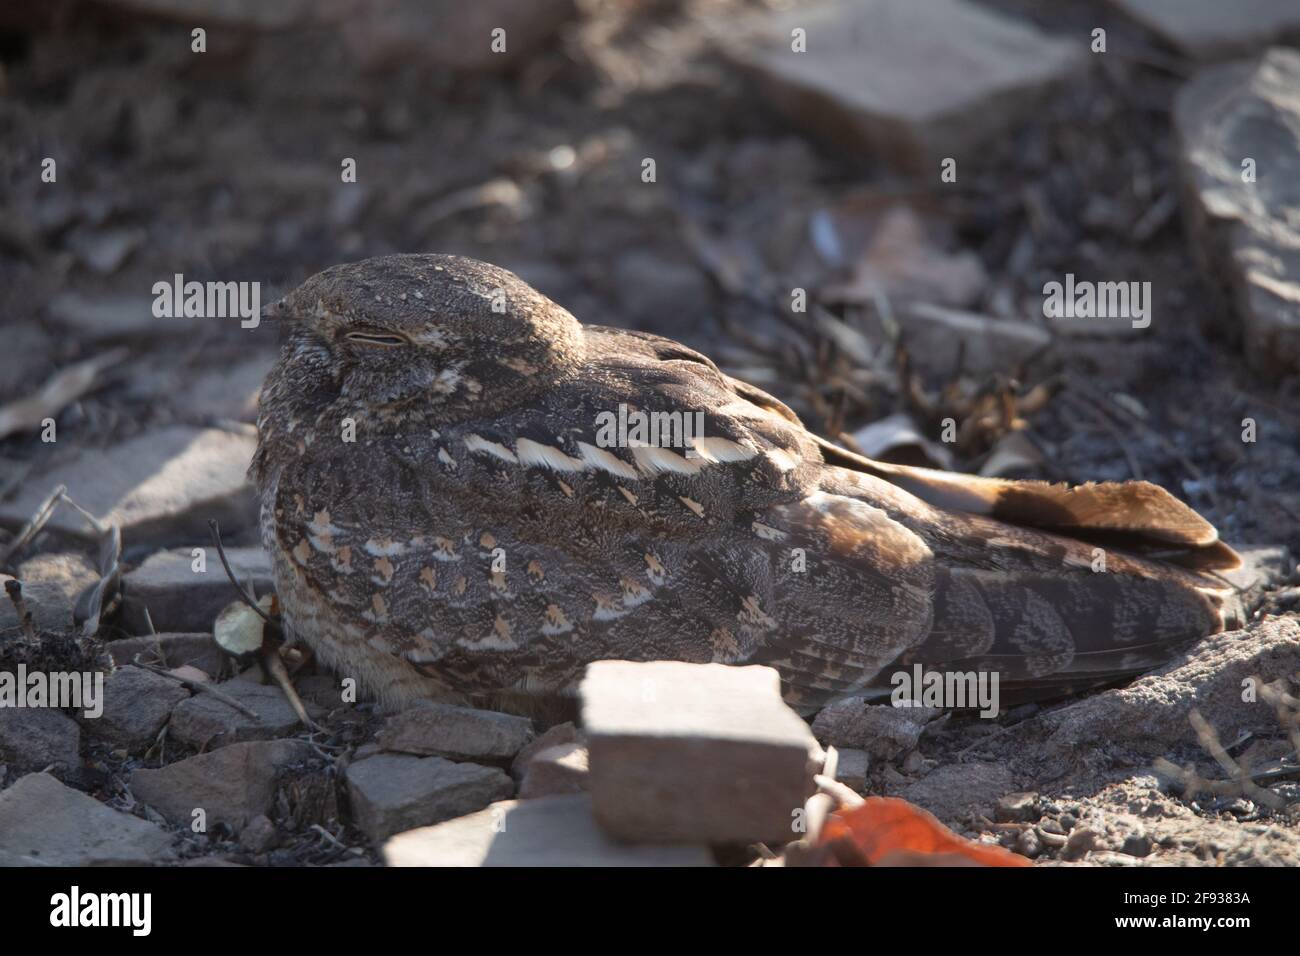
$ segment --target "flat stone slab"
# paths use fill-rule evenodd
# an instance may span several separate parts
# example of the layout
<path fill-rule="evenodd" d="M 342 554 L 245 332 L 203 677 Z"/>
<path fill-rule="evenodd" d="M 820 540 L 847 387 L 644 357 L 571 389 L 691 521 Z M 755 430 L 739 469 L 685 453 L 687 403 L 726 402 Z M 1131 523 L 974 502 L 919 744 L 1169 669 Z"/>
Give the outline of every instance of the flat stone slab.
<path fill-rule="evenodd" d="M 17 578 L 22 584 L 24 600 L 32 614 L 33 622 L 38 629 L 66 631 L 76 626 L 76 602 L 84 590 L 99 580 L 99 575 L 84 556 L 74 553 L 37 555 L 23 562 L 17 569 Z M 21 626 L 16 610 L 7 598 L 0 606 L 0 634 Z M 10 579 L 9 575 L 0 574 L 0 594 L 4 582 Z"/>
<path fill-rule="evenodd" d="M 244 476 L 255 445 L 255 438 L 222 430 L 167 426 L 136 437 L 105 450 L 86 450 L 73 460 L 28 478 L 16 498 L 0 504 L 0 523 L 17 528 L 29 520 L 38 505 L 56 485 L 65 484 L 72 499 L 104 523 L 116 523 L 122 527 L 124 545 L 175 543 L 188 540 L 208 540 L 207 519 L 216 517 L 227 534 L 251 525 L 257 520 L 253 491 Z M 93 538 L 93 532 L 76 512 L 63 505 L 56 510 L 47 527 L 85 538 Z"/>
<path fill-rule="evenodd" d="M 915 747 L 927 723 L 944 713 L 941 709 L 922 707 L 895 707 L 888 703 L 870 703 L 864 697 L 852 697 L 835 701 L 817 714 L 811 727 L 819 742 L 839 748 L 854 748 L 863 750 L 876 759 L 887 760 Z"/>
<path fill-rule="evenodd" d="M 1251 367 L 1268 376 L 1294 374 L 1300 367 L 1300 191 L 1300 96 L 1300 51 L 1274 49 L 1257 62 L 1225 64 L 1200 73 L 1184 86 L 1176 98 L 1174 116 L 1180 148 L 1184 201 L 1194 252 L 1205 277 L 1217 288 L 1227 308 L 1218 311 L 1230 335 L 1241 339 Z M 1253 162 L 1255 182 L 1243 181 L 1245 161 Z"/>
<path fill-rule="evenodd" d="M 1085 36 L 1073 42 L 1053 38 L 1033 27 L 962 0 L 845 0 L 740 20 L 729 18 L 716 31 L 724 53 L 758 78 L 771 103 L 797 123 L 838 143 L 877 155 L 904 171 L 938 176 L 943 157 L 973 158 L 970 151 L 1019 123 L 1052 88 L 1084 66 L 1088 49 Z M 792 30 L 806 30 L 806 53 L 792 50 Z"/>
<path fill-rule="evenodd" d="M 528 764 L 519 791 L 519 799 L 532 799 L 555 795 L 581 793 L 588 790 L 589 756 L 586 746 L 576 743 L 569 743 L 547 748 L 535 754 Z"/>
<path fill-rule="evenodd" d="M 50 708 L 7 708 L 0 708 L 0 762 L 19 772 L 35 772 L 50 768 L 63 777 L 73 773 L 80 767 L 79 751 L 81 732 L 75 720 L 61 711 Z"/>
<path fill-rule="evenodd" d="M 400 833 L 384 843 L 383 856 L 387 865 L 398 867 L 421 866 L 619 867 L 640 866 L 711 866 L 715 864 L 707 847 L 680 845 L 630 845 L 612 840 L 595 824 L 589 797 L 582 795 L 542 797 L 534 800 L 498 802 L 477 813 L 440 824 Z"/>
<path fill-rule="evenodd" d="M 1245 55 L 1279 40 L 1300 38 L 1300 6 L 1291 0 L 1120 0 L 1110 0 L 1113 5 L 1189 56 L 1204 59 L 1214 59 Z"/>
<path fill-rule="evenodd" d="M 535 735 L 531 721 L 523 717 L 438 703 L 423 703 L 391 716 L 376 738 L 383 750 L 423 755 L 437 755 L 458 760 L 510 761 Z"/>
<path fill-rule="evenodd" d="M 227 823 L 238 832 L 248 822 L 272 810 L 277 775 L 281 769 L 306 762 L 314 754 L 307 742 L 296 740 L 271 740 L 238 743 L 179 761 L 158 769 L 138 769 L 131 776 L 131 789 L 136 798 L 158 810 L 170 823 L 188 827 L 194 822 L 196 809 L 203 809 L 208 828 L 219 822 Z"/>
<path fill-rule="evenodd" d="M 256 720 L 209 693 L 198 693 L 176 706 L 172 713 L 169 733 L 174 738 L 197 749 L 213 749 L 248 740 L 263 740 L 286 736 L 302 729 L 292 707 L 278 686 L 258 684 L 248 680 L 236 679 L 223 682 L 216 686 L 227 696 L 236 700 L 258 715 Z M 314 718 L 323 715 L 322 708 L 304 701 L 308 714 Z"/>
<path fill-rule="evenodd" d="M 469 814 L 513 794 L 514 784 L 506 773 L 500 769 L 469 763 L 456 763 L 437 756 L 422 757 L 398 754 L 379 754 L 349 765 L 346 777 L 355 822 L 376 845 L 396 833 Z"/>
<path fill-rule="evenodd" d="M 999 798 L 1016 789 L 1011 772 L 1004 764 L 987 762 L 970 762 L 939 767 L 901 791 L 900 796 L 932 813 L 941 820 L 948 822 L 957 821 L 965 814 L 972 812 L 991 814 Z"/>
<path fill-rule="evenodd" d="M 223 663 L 223 653 L 210 633 L 160 633 L 152 635 L 121 639 L 107 643 L 106 648 L 114 664 L 120 667 L 130 664 L 139 656 L 141 661 L 170 669 L 186 666 L 195 667 L 211 676 L 218 676 Z"/>
<path fill-rule="evenodd" d="M 194 548 L 183 548 L 155 553 L 123 578 L 123 622 L 127 628 L 138 633 L 148 633 L 145 609 L 158 632 L 211 632 L 215 620 L 220 611 L 238 598 L 223 568 L 216 548 L 207 546 L 204 550 L 203 571 L 195 571 Z M 259 598 L 273 589 L 270 559 L 261 547 L 225 548 L 233 570 L 240 583 L 253 589 Z"/>
<path fill-rule="evenodd" d="M 580 687 L 583 721 L 589 748 L 589 783 L 596 818 L 609 834 L 624 840 L 691 843 L 756 842 L 780 843 L 792 840 L 791 817 L 813 791 L 812 778 L 823 756 L 808 726 L 781 700 L 779 674 L 770 667 L 658 662 L 599 661 L 589 666 Z"/>
<path fill-rule="evenodd" d="M 15 860 L 35 865 L 72 866 L 118 866 L 147 865 L 173 859 L 172 835 L 154 824 L 113 809 L 43 773 L 33 773 L 22 778 L 0 794 L 0 857 L 10 854 Z"/>
<path fill-rule="evenodd" d="M 190 692 L 179 683 L 139 667 L 128 666 L 119 668 L 107 676 L 104 682 L 102 711 L 97 717 L 82 717 L 82 723 L 88 735 L 102 740 L 111 747 L 132 751 L 147 749 L 156 739 L 176 705 L 190 697 Z"/>

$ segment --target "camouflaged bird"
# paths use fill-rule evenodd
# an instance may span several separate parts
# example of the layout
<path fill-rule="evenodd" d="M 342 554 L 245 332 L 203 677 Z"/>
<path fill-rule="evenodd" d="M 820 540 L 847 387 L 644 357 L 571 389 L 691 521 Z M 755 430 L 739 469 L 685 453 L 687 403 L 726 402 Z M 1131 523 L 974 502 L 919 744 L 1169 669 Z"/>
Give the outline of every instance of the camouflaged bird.
<path fill-rule="evenodd" d="M 333 267 L 309 279 L 266 313 L 285 326 L 283 351 L 262 392 L 253 475 L 260 493 L 262 530 L 286 624 L 329 665 L 394 707 L 416 698 L 456 699 L 565 693 L 595 659 L 767 664 L 779 670 L 788 701 L 805 713 L 836 697 L 881 686 L 898 667 L 999 672 L 1003 691 L 1078 687 L 1141 672 L 1167 659 L 1178 645 L 1225 628 L 1226 594 L 1211 571 L 1240 563 L 1205 520 L 1159 487 L 1145 482 L 1069 486 L 982 478 L 873 462 L 812 435 L 786 406 L 757 388 L 723 374 L 710 359 L 671 340 L 633 331 L 585 325 L 503 268 L 452 256 L 404 254 Z M 622 405 L 624 413 L 673 413 L 705 424 L 681 444 L 619 447 L 600 431 Z"/>

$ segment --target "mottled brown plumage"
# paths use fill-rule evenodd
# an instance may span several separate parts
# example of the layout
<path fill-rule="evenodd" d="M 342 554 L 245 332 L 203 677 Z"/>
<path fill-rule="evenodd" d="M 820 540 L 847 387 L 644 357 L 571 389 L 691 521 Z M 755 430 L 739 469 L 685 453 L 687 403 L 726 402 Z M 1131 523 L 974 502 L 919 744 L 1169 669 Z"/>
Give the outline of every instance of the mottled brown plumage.
<path fill-rule="evenodd" d="M 1210 525 L 1159 487 L 1142 482 L 1074 487 L 972 478 L 872 462 L 818 439 L 777 399 L 721 373 L 709 359 L 673 341 L 625 330 L 585 326 L 507 271 L 468 259 L 429 255 L 387 257 L 326 269 L 268 311 L 287 328 L 283 355 L 264 385 L 253 474 L 261 495 L 263 533 L 288 626 L 329 664 L 393 705 L 415 698 L 564 693 L 592 660 L 606 658 L 765 663 L 781 671 L 788 699 L 803 710 L 886 681 L 892 667 L 920 662 L 939 669 L 997 669 L 1005 689 L 1074 687 L 1138 672 L 1163 661 L 1177 645 L 1223 628 L 1219 583 L 1203 571 L 1237 562 Z M 703 413 L 704 435 L 684 448 L 602 446 L 599 424 L 623 404 L 630 412 Z M 1106 548 L 1104 573 L 1093 571 L 1098 546 Z"/>

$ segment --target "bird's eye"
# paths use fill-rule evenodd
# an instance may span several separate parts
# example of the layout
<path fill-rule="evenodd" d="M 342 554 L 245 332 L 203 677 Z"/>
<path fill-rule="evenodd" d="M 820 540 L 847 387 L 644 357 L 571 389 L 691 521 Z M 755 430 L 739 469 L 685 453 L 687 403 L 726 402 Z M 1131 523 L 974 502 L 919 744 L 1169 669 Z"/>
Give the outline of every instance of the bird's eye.
<path fill-rule="evenodd" d="M 384 347 L 396 347 L 408 344 L 408 340 L 404 336 L 391 332 L 372 330 L 354 330 L 346 333 L 344 337 L 350 341 L 365 345 Z"/>

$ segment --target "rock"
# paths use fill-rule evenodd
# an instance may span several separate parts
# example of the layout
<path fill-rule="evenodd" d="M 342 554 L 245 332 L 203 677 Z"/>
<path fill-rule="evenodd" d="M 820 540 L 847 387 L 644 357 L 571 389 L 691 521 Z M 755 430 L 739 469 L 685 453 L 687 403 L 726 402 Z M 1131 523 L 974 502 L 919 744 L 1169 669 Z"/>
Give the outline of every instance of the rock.
<path fill-rule="evenodd" d="M 589 745 L 590 785 L 596 818 L 609 834 L 625 840 L 693 843 L 748 842 L 782 843 L 792 839 L 791 816 L 813 791 L 812 778 L 823 758 L 807 726 L 781 699 L 778 672 L 768 667 L 670 662 L 598 661 L 588 667 L 580 688 L 583 722 Z"/>
<path fill-rule="evenodd" d="M 1242 560 L 1242 566 L 1234 570 L 1222 572 L 1224 578 L 1239 590 L 1239 598 L 1247 614 L 1252 613 L 1261 603 L 1265 592 L 1284 584 L 1292 579 L 1297 566 L 1287 547 L 1279 545 L 1269 546 L 1237 546 L 1236 549 Z"/>
<path fill-rule="evenodd" d="M 121 639 L 107 643 L 106 648 L 114 664 L 120 667 L 131 664 L 138 655 L 142 661 L 171 669 L 192 666 L 214 677 L 219 676 L 223 665 L 224 655 L 209 633 L 161 633 L 152 635 Z"/>
<path fill-rule="evenodd" d="M 118 866 L 147 865 L 173 859 L 172 836 L 156 825 L 110 808 L 90 797 L 66 786 L 48 774 L 35 773 L 25 776 L 0 794 L 0 855 L 9 854 L 37 865 L 62 866 Z"/>
<path fill-rule="evenodd" d="M 837 748 L 838 760 L 836 779 L 858 792 L 865 791 L 870 762 L 870 757 L 866 750 L 850 748 L 841 749 Z"/>
<path fill-rule="evenodd" d="M 176 762 L 158 769 L 138 769 L 131 775 L 130 786 L 136 798 L 154 808 L 173 824 L 188 827 L 194 822 L 194 810 L 203 809 L 209 830 L 214 824 L 225 823 L 238 832 L 252 819 L 270 812 L 274 803 L 277 775 L 282 769 L 306 762 L 314 754 L 307 742 L 286 739 L 238 743 Z"/>
<path fill-rule="evenodd" d="M 184 24 L 200 23 L 251 30 L 277 30 L 306 22 L 312 9 L 312 0 L 281 0 L 270 5 L 259 0 L 107 0 L 111 5 L 125 11 L 156 16 Z"/>
<path fill-rule="evenodd" d="M 1026 321 L 994 318 L 986 315 L 919 302 L 900 307 L 898 320 L 904 340 L 919 369 L 941 376 L 955 376 L 959 369 L 970 375 L 984 375 L 1013 370 L 1052 344 L 1052 334 L 1040 326 Z M 865 325 L 870 330 L 879 324 L 878 319 Z"/>
<path fill-rule="evenodd" d="M 587 748 L 577 743 L 568 743 L 545 749 L 537 753 L 528 764 L 519 792 L 519 799 L 531 799 L 548 796 L 581 793 L 588 789 L 589 762 Z"/>
<path fill-rule="evenodd" d="M 1245 55 L 1275 41 L 1300 38 L 1300 8 L 1291 0 L 1235 0 L 1230 5 L 1214 0 L 1111 0 L 1112 4 L 1189 56 L 1202 59 L 1214 59 Z"/>
<path fill-rule="evenodd" d="M 999 822 L 1033 822 L 1040 818 L 1038 794 L 1034 792 L 1017 792 L 1005 795 L 998 800 L 994 810 L 994 819 Z"/>
<path fill-rule="evenodd" d="M 216 616 L 227 605 L 238 599 L 222 566 L 215 548 L 205 548 L 204 571 L 195 571 L 193 549 L 179 549 L 155 553 L 123 578 L 123 625 L 137 633 L 149 633 L 144 611 L 146 607 L 155 630 L 162 632 L 211 632 Z M 240 583 L 253 589 L 259 597 L 274 589 L 270 561 L 265 551 L 258 546 L 225 549 L 233 570 Z"/>
<path fill-rule="evenodd" d="M 0 708 L 0 763 L 7 764 L 11 770 L 22 773 L 40 771 L 50 767 L 54 773 L 65 777 L 78 771 L 81 765 L 79 753 L 81 731 L 75 720 L 58 710 L 50 708 L 7 708 Z"/>
<path fill-rule="evenodd" d="M 507 798 L 513 793 L 514 784 L 502 770 L 469 763 L 456 763 L 437 756 L 422 757 L 400 754 L 380 754 L 348 766 L 346 777 L 355 822 L 375 844 L 380 844 L 393 834 L 472 813 L 495 801 Z"/>
<path fill-rule="evenodd" d="M 915 747 L 927 723 L 943 714 L 941 709 L 924 707 L 896 707 L 890 704 L 874 704 L 861 697 L 852 697 L 833 702 L 816 715 L 812 725 L 813 732 L 821 743 L 839 748 L 862 749 L 877 760 L 889 760 Z"/>
<path fill-rule="evenodd" d="M 144 241 L 147 235 L 144 230 L 131 228 L 113 228 L 107 229 L 77 228 L 69 235 L 63 244 L 72 251 L 86 268 L 100 275 L 110 275 L 118 271 L 130 256 Z"/>
<path fill-rule="evenodd" d="M 840 144 L 875 154 L 902 170 L 938 178 L 942 158 L 975 161 L 972 149 L 1007 132 L 1027 116 L 1051 89 L 1085 66 L 1086 40 L 1063 41 L 965 0 L 860 0 L 835 3 L 771 14 L 739 24 L 731 17 L 718 30 L 724 54 L 755 74 L 772 104 L 793 121 Z M 792 50 L 792 32 L 796 27 L 806 30 L 806 53 Z"/>
<path fill-rule="evenodd" d="M 24 600 L 32 614 L 34 626 L 39 629 L 67 632 L 76 625 L 75 614 L 78 596 L 99 580 L 99 575 L 85 557 L 77 553 L 40 554 L 23 562 L 17 569 L 17 578 L 22 584 Z M 0 633 L 19 626 L 20 622 L 13 604 L 6 598 L 0 605 Z M 11 579 L 9 575 L 0 574 L 0 594 L 4 581 Z"/>
<path fill-rule="evenodd" d="M 1146 857 L 1153 851 L 1153 843 L 1149 836 L 1143 831 L 1136 831 L 1127 835 L 1119 852 L 1136 857 Z M 1067 841 L 1067 852 L 1069 846 Z"/>
<path fill-rule="evenodd" d="M 511 0 L 478 0 L 470 5 L 451 0 L 332 0 L 333 15 L 339 19 L 344 40 L 362 67 L 384 68 L 406 63 L 419 63 L 460 71 L 493 71 L 508 68 L 552 36 L 575 12 L 574 0 L 533 0 L 525 5 Z M 505 30 L 505 49 L 500 53 L 492 51 L 493 29 Z"/>
<path fill-rule="evenodd" d="M 595 825 L 589 796 L 581 795 L 543 797 L 537 800 L 500 802 L 469 816 L 398 834 L 384 843 L 383 854 L 386 865 L 398 867 L 425 866 L 623 867 L 628 866 L 713 866 L 713 859 L 706 847 L 681 845 L 631 845 L 613 841 Z"/>
<path fill-rule="evenodd" d="M 425 701 L 390 717 L 376 739 L 385 750 L 422 755 L 437 755 L 458 760 L 509 761 L 534 737 L 532 721 L 522 717 Z"/>
<path fill-rule="evenodd" d="M 1293 674 L 1300 649 L 1300 622 L 1292 618 L 1268 618 L 1243 631 L 1231 631 L 1207 637 L 1173 661 L 1126 686 L 1108 690 L 1036 720 L 1051 732 L 1042 749 L 1043 758 L 1061 761 L 1081 753 L 1111 752 L 1112 756 L 1139 759 L 1166 755 L 1180 745 L 1197 746 L 1197 736 L 1187 717 L 1195 707 L 1225 741 L 1232 741 L 1248 730 L 1264 737 L 1277 732 L 1275 708 L 1255 701 L 1243 701 L 1243 681 L 1254 677 L 1267 684 Z"/>
<path fill-rule="evenodd" d="M 819 296 L 822 301 L 836 303 L 869 304 L 874 302 L 878 293 L 883 293 L 891 304 L 917 301 L 940 306 L 967 307 L 976 305 L 989 280 L 979 256 L 970 251 L 949 252 L 936 246 L 928 236 L 925 221 L 910 208 L 900 204 L 890 208 L 881 216 L 871 239 L 846 282 L 823 289 Z"/>
<path fill-rule="evenodd" d="M 241 847 L 251 853 L 257 854 L 266 852 L 276 844 L 278 836 L 275 826 L 269 818 L 264 815 L 258 815 L 249 820 L 240 832 L 239 839 Z"/>
<path fill-rule="evenodd" d="M 200 750 L 224 747 L 240 741 L 265 740 L 288 735 L 299 729 L 299 720 L 278 686 L 257 684 L 246 680 L 235 679 L 217 685 L 225 695 L 238 701 L 258 715 L 258 720 L 250 717 L 209 693 L 199 693 L 180 703 L 172 712 L 170 735 L 182 743 Z M 321 708 L 304 701 L 308 714 L 314 718 L 322 715 Z"/>
<path fill-rule="evenodd" d="M 536 754 L 552 747 L 579 741 L 579 735 L 573 723 L 568 721 L 550 727 L 522 748 L 511 763 L 510 773 L 517 782 L 521 782 L 528 764 Z"/>
<path fill-rule="evenodd" d="M 1276 49 L 1255 63 L 1235 63 L 1212 68 L 1194 77 L 1177 95 L 1174 114 L 1179 143 L 1184 201 L 1193 249 L 1203 274 L 1230 308 L 1214 311 L 1232 338 L 1242 339 L 1247 359 L 1255 370 L 1268 376 L 1280 376 L 1300 370 L 1300 228 L 1295 215 L 1294 184 L 1300 180 L 1300 153 L 1294 148 L 1295 129 L 1300 123 L 1300 101 L 1294 94 L 1300 83 L 1300 51 Z M 1252 161 L 1255 181 L 1243 181 L 1245 161 Z"/>
<path fill-rule="evenodd" d="M 262 384 L 277 356 L 269 352 L 257 351 L 250 354 L 235 356 L 215 367 L 208 366 L 198 369 L 180 366 L 161 370 L 151 369 L 149 375 L 134 376 L 127 387 L 132 398 L 171 407 L 180 422 L 196 426 L 212 424 L 219 421 L 255 422 L 258 401 Z"/>
<path fill-rule="evenodd" d="M 125 666 L 108 675 L 104 682 L 102 713 L 97 717 L 83 717 L 83 724 L 88 734 L 102 740 L 112 747 L 132 751 L 147 749 L 156 739 L 176 705 L 191 695 L 181 684 L 139 667 Z"/>
<path fill-rule="evenodd" d="M 218 430 L 171 426 L 149 432 L 105 450 L 89 450 L 28 480 L 15 498 L 0 505 L 0 524 L 18 527 L 25 523 L 50 490 L 61 483 L 67 486 L 70 497 L 102 522 L 120 524 L 125 546 L 208 539 L 207 519 L 217 518 L 227 535 L 254 524 L 256 515 L 253 492 L 244 475 L 256 441 L 250 436 Z M 65 506 L 56 510 L 47 527 L 86 538 L 94 536 L 79 514 Z"/>
<path fill-rule="evenodd" d="M 635 248 L 617 257 L 612 276 L 612 284 L 627 323 L 638 328 L 647 328 L 665 336 L 687 337 L 698 329 L 697 322 L 689 316 L 698 316 L 712 301 L 714 295 L 707 279 L 697 268 L 683 261 L 665 258 L 644 248 Z"/>
<path fill-rule="evenodd" d="M 971 762 L 938 767 L 926 776 L 903 789 L 898 795 L 927 810 L 943 821 L 957 820 L 972 812 L 989 813 L 1001 795 L 1014 789 L 1014 782 L 1010 770 L 1002 764 Z"/>
<path fill-rule="evenodd" d="M 152 315 L 153 298 L 148 296 L 118 296 L 106 295 L 84 296 L 70 291 L 54 296 L 47 305 L 50 315 L 58 322 L 73 329 L 80 340 L 91 342 L 172 334 L 190 334 L 201 320 L 181 317 L 160 319 Z"/>

